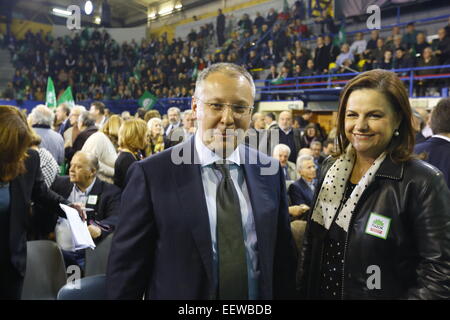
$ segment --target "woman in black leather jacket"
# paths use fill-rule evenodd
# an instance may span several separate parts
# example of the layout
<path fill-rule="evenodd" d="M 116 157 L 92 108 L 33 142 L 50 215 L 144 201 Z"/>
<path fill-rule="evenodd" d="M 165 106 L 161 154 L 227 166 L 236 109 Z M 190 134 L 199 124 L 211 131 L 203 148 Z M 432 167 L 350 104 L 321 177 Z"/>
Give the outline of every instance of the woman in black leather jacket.
<path fill-rule="evenodd" d="M 413 159 L 414 133 L 411 123 L 411 109 L 406 91 L 402 83 L 394 73 L 382 70 L 373 70 L 361 74 L 349 81 L 341 94 L 338 116 L 337 140 L 338 152 L 334 157 L 329 157 L 323 164 L 313 207 L 310 214 L 303 244 L 299 286 L 302 297 L 312 299 L 450 299 L 450 192 L 440 171 L 422 161 Z"/>

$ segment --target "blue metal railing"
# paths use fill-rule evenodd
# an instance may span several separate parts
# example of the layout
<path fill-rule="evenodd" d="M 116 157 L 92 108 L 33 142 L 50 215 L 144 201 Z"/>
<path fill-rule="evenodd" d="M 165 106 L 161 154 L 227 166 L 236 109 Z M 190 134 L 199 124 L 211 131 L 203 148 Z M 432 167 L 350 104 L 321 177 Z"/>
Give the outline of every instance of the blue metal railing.
<path fill-rule="evenodd" d="M 332 87 L 335 85 L 344 85 L 350 79 L 343 79 L 341 78 L 354 77 L 360 73 L 332 74 L 286 78 L 283 80 L 285 84 L 273 84 L 268 80 L 255 80 L 256 89 L 257 93 L 264 94 L 279 94 L 302 93 L 327 92 L 332 92 L 343 89 L 340 87 Z M 414 81 L 430 79 L 446 79 L 450 78 L 450 65 L 443 65 L 439 66 L 420 67 L 396 69 L 388 70 L 397 73 L 401 73 L 400 78 L 403 82 L 408 82 L 408 92 L 410 97 L 413 97 L 414 93 Z M 448 69 L 448 73 L 419 75 L 415 74 L 416 71 L 427 70 L 441 70 L 443 69 Z M 442 96 L 448 96 L 448 90 L 443 89 Z M 324 81 L 312 82 L 315 79 L 325 79 Z M 309 80 L 306 83 L 301 80 Z M 328 88 L 319 88 L 324 86 Z"/>

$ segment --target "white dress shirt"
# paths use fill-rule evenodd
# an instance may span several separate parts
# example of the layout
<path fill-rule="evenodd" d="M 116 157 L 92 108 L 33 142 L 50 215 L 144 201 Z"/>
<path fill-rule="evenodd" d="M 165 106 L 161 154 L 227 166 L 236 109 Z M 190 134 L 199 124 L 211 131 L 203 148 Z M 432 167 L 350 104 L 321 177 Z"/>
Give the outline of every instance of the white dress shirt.
<path fill-rule="evenodd" d="M 248 281 L 249 295 L 249 299 L 254 300 L 259 298 L 259 286 L 258 282 L 260 274 L 258 262 L 257 240 L 255 223 L 250 198 L 239 154 L 239 147 L 234 152 L 225 159 L 230 164 L 230 175 L 237 193 L 239 199 L 246 252 Z M 210 227 L 213 255 L 213 278 L 216 289 L 218 284 L 218 259 L 216 230 L 217 220 L 216 195 L 218 186 L 222 178 L 220 171 L 213 168 L 213 163 L 224 160 L 205 146 L 201 139 L 199 134 L 195 134 L 195 145 L 201 167 L 202 180 L 207 207 Z"/>

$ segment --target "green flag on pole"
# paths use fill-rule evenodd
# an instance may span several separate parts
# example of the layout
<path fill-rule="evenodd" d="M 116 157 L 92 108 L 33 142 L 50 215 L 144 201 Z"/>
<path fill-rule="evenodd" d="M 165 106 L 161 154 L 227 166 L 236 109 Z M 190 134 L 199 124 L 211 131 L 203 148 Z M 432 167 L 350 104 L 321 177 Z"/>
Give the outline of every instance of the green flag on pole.
<path fill-rule="evenodd" d="M 57 106 L 55 90 L 53 82 L 51 78 L 52 77 L 48 77 L 47 87 L 46 96 L 46 106 L 50 107 L 48 108 L 53 108 Z"/>
<path fill-rule="evenodd" d="M 152 108 L 157 101 L 158 100 L 157 97 L 152 94 L 148 91 L 146 90 L 143 94 L 139 99 L 138 101 L 138 105 L 146 110 L 148 110 Z"/>
<path fill-rule="evenodd" d="M 67 105 L 71 108 L 72 108 L 76 105 L 75 104 L 72 93 L 71 87 L 69 86 L 60 97 L 57 102 L 58 106 L 59 105 L 63 103 L 69 104 Z"/>

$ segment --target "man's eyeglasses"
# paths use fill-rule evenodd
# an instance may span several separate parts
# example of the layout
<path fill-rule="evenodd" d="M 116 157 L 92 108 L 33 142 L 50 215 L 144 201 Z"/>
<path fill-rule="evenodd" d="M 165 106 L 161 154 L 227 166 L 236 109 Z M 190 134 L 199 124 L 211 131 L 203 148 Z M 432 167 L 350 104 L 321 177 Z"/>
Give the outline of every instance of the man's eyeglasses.
<path fill-rule="evenodd" d="M 252 106 L 244 106 L 235 104 L 225 103 L 212 103 L 206 102 L 202 100 L 197 97 L 194 98 L 196 99 L 207 105 L 210 110 L 218 114 L 222 114 L 225 109 L 226 106 L 228 106 L 232 109 L 234 116 L 239 118 L 240 117 L 250 115 L 254 107 Z"/>

